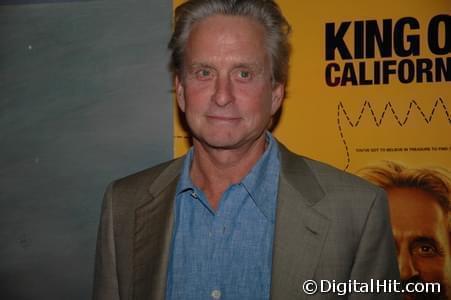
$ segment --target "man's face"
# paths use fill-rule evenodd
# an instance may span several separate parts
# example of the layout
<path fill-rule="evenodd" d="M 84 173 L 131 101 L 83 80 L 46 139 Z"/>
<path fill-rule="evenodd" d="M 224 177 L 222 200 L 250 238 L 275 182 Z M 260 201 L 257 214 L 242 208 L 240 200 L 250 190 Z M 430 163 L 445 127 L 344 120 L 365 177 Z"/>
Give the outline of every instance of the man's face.
<path fill-rule="evenodd" d="M 273 84 L 270 59 L 265 46 L 265 30 L 263 26 L 255 21 L 244 17 L 234 16 L 213 15 L 199 22 L 194 25 L 188 39 L 185 52 L 184 65 L 181 78 L 176 77 L 176 87 L 177 99 L 180 109 L 185 113 L 188 124 L 195 139 L 208 147 L 223 149 L 233 149 L 248 145 L 262 136 L 272 116 L 279 108 L 283 98 L 284 88 L 283 84 Z"/>
<path fill-rule="evenodd" d="M 414 188 L 392 188 L 387 191 L 389 200 L 392 226 L 394 237 L 396 241 L 398 253 L 398 263 L 401 275 L 401 280 L 405 282 L 411 281 L 434 282 L 438 282 L 442 284 L 442 292 L 446 294 L 446 285 L 450 283 L 448 276 L 451 271 L 450 252 L 450 248 L 448 238 L 447 217 L 437 201 L 432 195 L 422 190 Z M 406 299 L 417 299 L 412 295 L 406 295 Z M 435 299 L 431 293 L 427 299 Z"/>

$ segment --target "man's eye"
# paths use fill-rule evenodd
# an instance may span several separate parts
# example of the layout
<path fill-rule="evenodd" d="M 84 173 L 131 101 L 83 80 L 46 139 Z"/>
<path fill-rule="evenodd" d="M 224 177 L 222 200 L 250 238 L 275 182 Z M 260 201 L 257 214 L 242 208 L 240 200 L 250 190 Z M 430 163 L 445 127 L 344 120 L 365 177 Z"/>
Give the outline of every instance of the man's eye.
<path fill-rule="evenodd" d="M 239 75 L 240 75 L 241 78 L 246 78 L 250 77 L 250 72 L 246 71 L 240 71 Z"/>
<path fill-rule="evenodd" d="M 425 244 L 418 244 L 420 245 L 416 245 L 413 250 L 414 254 L 424 257 L 430 257 L 438 255 L 438 251 L 437 250 L 433 245 Z"/>
<path fill-rule="evenodd" d="M 206 69 L 203 69 L 199 70 L 195 72 L 196 76 L 200 79 L 205 79 L 211 77 L 212 73 L 210 70 Z"/>
<path fill-rule="evenodd" d="M 242 79 L 249 79 L 251 77 L 251 73 L 248 71 L 239 71 L 238 76 Z"/>

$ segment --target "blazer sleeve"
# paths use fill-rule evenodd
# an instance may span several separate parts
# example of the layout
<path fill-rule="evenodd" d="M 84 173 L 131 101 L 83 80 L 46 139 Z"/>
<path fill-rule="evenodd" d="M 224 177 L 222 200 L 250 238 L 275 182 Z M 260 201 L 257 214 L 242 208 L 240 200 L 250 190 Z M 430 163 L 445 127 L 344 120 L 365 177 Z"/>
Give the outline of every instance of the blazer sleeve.
<path fill-rule="evenodd" d="M 113 223 L 112 198 L 113 183 L 107 187 L 103 201 L 100 223 L 98 233 L 96 250 L 95 265 L 93 291 L 93 300 L 119 300 L 118 277 L 117 278 L 116 258 Z"/>
<path fill-rule="evenodd" d="M 401 299 L 402 293 L 390 293 L 389 288 L 391 287 L 393 292 L 393 285 L 389 285 L 388 280 L 400 282 L 400 277 L 396 257 L 396 250 L 389 217 L 389 212 L 386 194 L 384 191 L 379 189 L 377 193 L 367 217 L 362 233 L 358 249 L 355 258 L 351 273 L 350 279 L 360 283 L 370 283 L 372 279 L 375 285 L 377 279 L 382 284 L 384 279 L 387 287 L 384 293 L 384 286 L 380 286 L 380 293 L 352 293 L 348 299 Z"/>

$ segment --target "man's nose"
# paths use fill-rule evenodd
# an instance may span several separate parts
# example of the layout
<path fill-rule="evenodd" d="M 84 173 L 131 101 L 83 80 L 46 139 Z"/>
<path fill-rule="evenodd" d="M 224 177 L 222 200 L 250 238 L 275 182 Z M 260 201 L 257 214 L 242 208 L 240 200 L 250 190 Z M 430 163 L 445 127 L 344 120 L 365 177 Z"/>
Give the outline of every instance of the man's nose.
<path fill-rule="evenodd" d="M 233 90 L 232 84 L 229 77 L 227 76 L 218 76 L 215 83 L 215 91 L 213 96 L 212 99 L 217 105 L 222 107 L 227 105 L 233 101 L 234 101 Z"/>
<path fill-rule="evenodd" d="M 398 257 L 398 264 L 400 272 L 401 280 L 408 280 L 411 278 L 419 275 L 419 273 L 416 268 L 410 252 L 408 249 L 403 250 L 405 251 L 401 251 Z"/>

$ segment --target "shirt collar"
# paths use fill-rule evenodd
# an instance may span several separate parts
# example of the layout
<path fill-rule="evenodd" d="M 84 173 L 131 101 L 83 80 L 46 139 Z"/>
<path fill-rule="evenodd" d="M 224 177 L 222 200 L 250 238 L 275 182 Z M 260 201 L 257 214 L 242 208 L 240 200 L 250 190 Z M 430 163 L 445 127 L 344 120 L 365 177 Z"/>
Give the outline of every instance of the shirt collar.
<path fill-rule="evenodd" d="M 278 146 L 271 133 L 266 132 L 266 136 L 267 146 L 263 154 L 252 168 L 239 184 L 244 187 L 258 208 L 268 220 L 274 223 L 278 188 L 278 183 L 280 168 L 279 151 Z M 186 156 L 184 162 L 181 175 L 176 190 L 176 196 L 186 191 L 194 191 L 195 187 L 189 175 L 194 150 L 192 146 Z"/>
<path fill-rule="evenodd" d="M 280 168 L 279 152 L 277 144 L 275 140 L 269 132 L 267 132 L 266 137 L 267 143 L 267 147 L 264 153 L 241 183 L 245 188 L 256 205 L 269 221 L 274 222 L 278 187 L 278 183 Z"/>
<path fill-rule="evenodd" d="M 194 150 L 192 146 L 187 153 L 185 158 L 184 161 L 181 174 L 176 190 L 176 196 L 188 190 L 194 191 L 195 187 L 192 182 L 189 174 Z"/>

